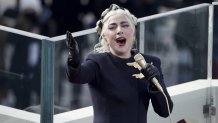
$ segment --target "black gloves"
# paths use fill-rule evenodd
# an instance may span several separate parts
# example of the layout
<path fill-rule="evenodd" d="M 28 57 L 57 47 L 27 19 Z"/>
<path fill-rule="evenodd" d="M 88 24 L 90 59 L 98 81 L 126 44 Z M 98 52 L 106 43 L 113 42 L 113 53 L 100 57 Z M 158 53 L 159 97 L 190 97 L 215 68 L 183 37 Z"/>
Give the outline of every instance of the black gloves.
<path fill-rule="evenodd" d="M 154 92 L 158 91 L 158 89 L 154 84 L 152 81 L 152 77 L 153 79 L 155 77 L 158 81 L 160 84 L 160 74 L 159 70 L 155 66 L 151 64 L 147 64 L 146 68 L 141 70 L 142 73 L 147 79 L 151 84 L 149 84 L 149 86 L 150 90 Z"/>
<path fill-rule="evenodd" d="M 160 78 L 160 73 L 158 69 L 157 70 L 157 66 L 156 68 L 155 66 L 151 64 L 147 64 L 146 68 L 141 70 L 141 71 L 145 77 L 146 77 L 148 81 L 152 81 L 150 80 L 155 77 L 159 82 Z"/>
<path fill-rule="evenodd" d="M 68 63 L 74 67 L 77 67 L 79 65 L 80 61 L 79 54 L 79 50 L 78 45 L 76 41 L 71 34 L 71 32 L 67 31 L 66 34 L 66 44 L 69 51 Z"/>

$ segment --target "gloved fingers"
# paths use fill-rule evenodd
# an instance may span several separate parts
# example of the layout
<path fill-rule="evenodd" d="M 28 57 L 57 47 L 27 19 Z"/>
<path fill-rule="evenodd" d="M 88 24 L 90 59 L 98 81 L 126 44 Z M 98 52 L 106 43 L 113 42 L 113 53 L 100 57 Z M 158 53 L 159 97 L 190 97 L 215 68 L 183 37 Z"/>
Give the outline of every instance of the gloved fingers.
<path fill-rule="evenodd" d="M 146 72 L 149 73 L 150 73 L 150 72 L 155 70 L 155 67 L 153 65 L 149 64 L 148 64 L 146 68 Z"/>
<path fill-rule="evenodd" d="M 76 42 L 73 36 L 72 36 L 71 32 L 67 31 L 66 34 L 66 42 L 68 47 L 73 47 L 77 44 L 75 44 Z"/>
<path fill-rule="evenodd" d="M 67 39 L 71 39 L 72 37 L 71 32 L 67 31 L 66 33 L 67 35 Z"/>
<path fill-rule="evenodd" d="M 155 77 L 158 77 L 158 74 L 154 71 L 150 71 L 148 80 L 150 80 Z"/>
<path fill-rule="evenodd" d="M 148 64 L 146 68 L 147 73 L 148 72 L 151 71 L 155 71 L 159 72 L 157 68 L 153 65 L 152 64 Z"/>
<path fill-rule="evenodd" d="M 159 78 L 159 74 L 160 75 L 158 68 L 157 70 L 157 67 L 153 66 L 152 64 L 148 64 L 144 72 L 143 72 L 148 80 L 150 80 L 155 77 L 158 78 Z"/>
<path fill-rule="evenodd" d="M 68 49 L 70 46 L 70 36 L 71 34 L 68 30 L 66 33 L 66 42 Z"/>

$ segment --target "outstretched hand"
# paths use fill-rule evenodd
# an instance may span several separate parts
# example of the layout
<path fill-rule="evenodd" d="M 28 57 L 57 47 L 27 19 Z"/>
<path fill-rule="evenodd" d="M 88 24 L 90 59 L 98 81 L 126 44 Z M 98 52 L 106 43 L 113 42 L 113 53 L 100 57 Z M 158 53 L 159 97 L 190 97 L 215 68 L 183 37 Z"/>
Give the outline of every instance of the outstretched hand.
<path fill-rule="evenodd" d="M 66 44 L 69 51 L 69 60 L 68 61 L 72 62 L 70 63 L 75 65 L 73 66 L 77 66 L 78 65 L 80 61 L 79 54 L 79 50 L 78 45 L 76 41 L 72 35 L 71 32 L 67 31 L 66 34 Z"/>
<path fill-rule="evenodd" d="M 68 50 L 69 48 L 69 53 L 70 55 L 74 55 L 75 53 L 79 53 L 78 45 L 76 41 L 72 35 L 71 32 L 67 31 L 66 34 L 66 43 Z"/>

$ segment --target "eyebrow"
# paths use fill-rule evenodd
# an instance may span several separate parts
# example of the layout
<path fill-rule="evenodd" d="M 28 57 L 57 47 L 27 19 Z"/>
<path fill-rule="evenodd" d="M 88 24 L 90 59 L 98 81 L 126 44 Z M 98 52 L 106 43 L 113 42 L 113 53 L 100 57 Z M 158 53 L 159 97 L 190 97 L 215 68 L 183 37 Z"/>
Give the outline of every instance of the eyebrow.
<path fill-rule="evenodd" d="M 130 24 L 126 21 L 121 21 L 123 22 L 119 22 L 122 24 Z M 111 23 L 108 25 L 118 25 L 115 23 Z"/>

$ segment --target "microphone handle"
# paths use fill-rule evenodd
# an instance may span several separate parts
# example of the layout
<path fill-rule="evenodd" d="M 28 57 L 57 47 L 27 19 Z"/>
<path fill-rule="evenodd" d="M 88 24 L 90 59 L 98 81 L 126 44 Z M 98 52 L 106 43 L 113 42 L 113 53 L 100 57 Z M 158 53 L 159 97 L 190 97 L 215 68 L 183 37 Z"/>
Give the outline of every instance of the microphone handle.
<path fill-rule="evenodd" d="M 153 79 L 151 80 L 156 87 L 157 87 L 159 91 L 163 92 L 163 88 L 162 87 L 159 83 L 157 79 L 154 77 L 155 78 L 151 78 Z"/>

